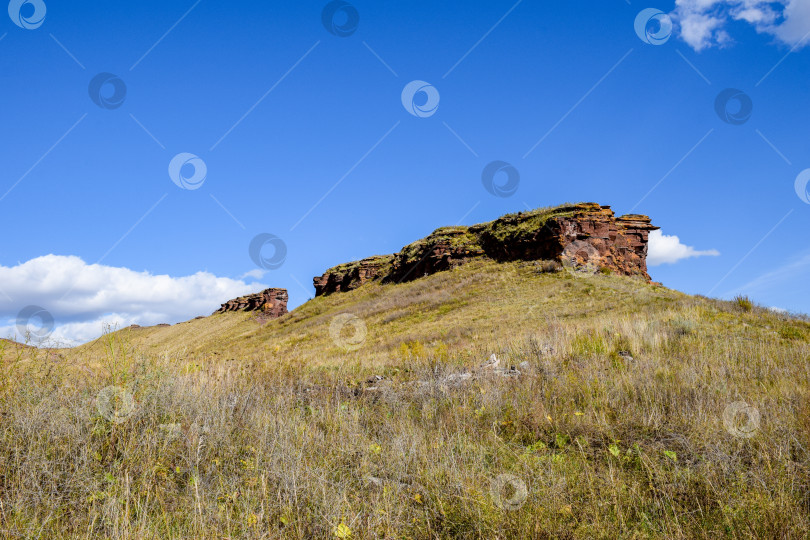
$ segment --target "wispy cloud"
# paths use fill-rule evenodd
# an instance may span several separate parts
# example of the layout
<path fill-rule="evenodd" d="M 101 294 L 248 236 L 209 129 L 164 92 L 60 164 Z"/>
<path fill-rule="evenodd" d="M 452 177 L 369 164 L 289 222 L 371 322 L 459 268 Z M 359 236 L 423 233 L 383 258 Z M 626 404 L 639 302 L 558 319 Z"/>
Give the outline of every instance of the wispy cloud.
<path fill-rule="evenodd" d="M 647 261 L 648 266 L 657 266 L 663 264 L 672 264 L 685 259 L 703 256 L 718 256 L 720 253 L 716 250 L 697 250 L 693 247 L 682 244 L 678 236 L 670 235 L 665 235 L 659 230 L 650 232 L 649 239 Z"/>
<path fill-rule="evenodd" d="M 246 272 L 240 276 L 240 279 L 251 278 L 256 280 L 261 279 L 266 275 L 268 271 L 260 268 L 257 268 Z"/>
<path fill-rule="evenodd" d="M 729 21 L 742 21 L 753 25 L 757 32 L 772 35 L 780 42 L 792 47 L 807 45 L 805 39 L 810 31 L 810 3 L 806 0 L 676 0 L 676 8 L 671 15 L 678 24 L 681 38 L 694 49 L 698 51 L 714 46 L 723 46 L 731 43 L 733 39 L 727 28 Z"/>

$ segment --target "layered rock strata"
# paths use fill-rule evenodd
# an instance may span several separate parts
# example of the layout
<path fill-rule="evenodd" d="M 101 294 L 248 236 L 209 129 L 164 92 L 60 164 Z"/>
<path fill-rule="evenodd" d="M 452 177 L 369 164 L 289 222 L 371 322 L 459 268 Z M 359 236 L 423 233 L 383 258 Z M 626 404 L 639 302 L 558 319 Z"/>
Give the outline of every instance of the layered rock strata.
<path fill-rule="evenodd" d="M 215 313 L 221 313 L 231 311 L 259 311 L 269 317 L 274 318 L 280 317 L 287 313 L 288 294 L 286 289 L 276 288 L 270 288 L 261 292 L 240 297 L 229 301 L 223 304 Z"/>
<path fill-rule="evenodd" d="M 650 282 L 646 264 L 648 233 L 659 228 L 652 225 L 649 217 L 635 214 L 616 217 L 610 207 L 592 203 L 581 203 L 506 215 L 491 222 L 471 226 L 442 227 L 423 239 L 408 245 L 396 254 L 373 257 L 337 266 L 312 279 L 318 296 L 355 289 L 370 281 L 401 282 L 453 268 L 474 259 L 487 258 L 502 262 L 521 260 L 553 260 L 576 265 L 585 264 L 620 275 L 639 276 Z"/>

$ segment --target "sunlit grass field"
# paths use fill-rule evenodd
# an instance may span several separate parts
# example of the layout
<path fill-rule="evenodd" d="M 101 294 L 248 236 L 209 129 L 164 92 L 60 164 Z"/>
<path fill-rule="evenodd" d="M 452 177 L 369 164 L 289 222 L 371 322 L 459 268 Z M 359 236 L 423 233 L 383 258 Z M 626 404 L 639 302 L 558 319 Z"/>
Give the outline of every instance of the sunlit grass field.
<path fill-rule="evenodd" d="M 553 271 L 553 264 L 477 262 L 400 285 L 369 284 L 354 291 L 314 299 L 280 319 L 267 321 L 251 313 L 220 314 L 168 327 L 117 330 L 77 349 L 45 350 L 5 345 L 0 368 L 0 537 L 15 538 L 800 538 L 810 537 L 810 325 L 806 320 L 757 307 L 745 299 L 723 302 L 688 295 L 629 278 Z M 494 353 L 502 372 L 482 366 Z"/>

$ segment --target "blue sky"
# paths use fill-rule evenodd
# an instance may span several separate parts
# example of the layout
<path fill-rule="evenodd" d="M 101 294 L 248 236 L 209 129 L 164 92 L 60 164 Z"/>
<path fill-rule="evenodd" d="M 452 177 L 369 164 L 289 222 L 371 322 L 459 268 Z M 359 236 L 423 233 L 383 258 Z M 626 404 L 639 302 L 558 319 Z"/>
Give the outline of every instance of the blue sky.
<path fill-rule="evenodd" d="M 810 166 L 810 86 L 808 82 L 810 10 L 797 1 L 716 0 L 565 2 L 355 2 L 335 7 L 333 34 L 322 24 L 326 2 L 115 2 L 13 0 L 0 26 L 0 87 L 3 134 L 0 217 L 8 233 L 0 257 L 0 313 L 11 333 L 19 310 L 37 304 L 52 314 L 58 339 L 83 341 L 101 333 L 101 322 L 151 324 L 184 320 L 211 311 L 233 296 L 271 286 L 288 288 L 292 308 L 314 295 L 311 279 L 336 263 L 394 251 L 440 226 L 488 221 L 508 212 L 571 201 L 592 201 L 611 205 L 617 213 L 645 213 L 663 230 L 655 251 L 665 263 L 650 268 L 653 279 L 686 292 L 725 297 L 746 293 L 760 304 L 810 313 L 808 224 L 810 209 L 795 186 L 797 176 Z M 520 183 L 512 196 L 495 196 L 482 186 L 482 170 L 496 159 L 513 165 Z M 248 253 L 252 238 L 272 234 L 287 247 L 284 261 L 267 251 L 273 269 L 260 269 Z M 716 110 L 716 97 L 732 87 L 753 110 L 736 124 L 724 121 Z M 418 117 L 403 106 L 402 91 L 411 81 L 423 81 L 439 103 L 424 105 L 425 93 L 415 95 Z M 169 177 L 169 163 L 179 154 L 192 154 L 205 166 L 204 180 L 189 163 L 179 170 L 193 185 Z M 654 39 L 635 33 L 635 18 L 647 7 L 662 12 L 645 26 Z M 665 43 L 649 44 L 662 34 L 660 20 L 674 23 Z M 735 119 L 739 99 L 720 109 Z"/>

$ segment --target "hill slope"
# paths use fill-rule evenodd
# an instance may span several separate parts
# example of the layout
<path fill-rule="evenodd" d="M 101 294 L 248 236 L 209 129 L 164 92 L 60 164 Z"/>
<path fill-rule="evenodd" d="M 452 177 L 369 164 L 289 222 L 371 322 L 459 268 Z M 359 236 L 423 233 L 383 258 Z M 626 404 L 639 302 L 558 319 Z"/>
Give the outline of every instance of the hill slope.
<path fill-rule="evenodd" d="M 638 349 L 644 340 L 655 340 L 683 328 L 705 340 L 761 339 L 780 347 L 803 342 L 810 328 L 806 322 L 761 308 L 749 313 L 731 303 L 694 297 L 639 279 L 602 274 L 586 275 L 563 271 L 539 262 L 498 263 L 491 261 L 479 261 L 403 284 L 369 283 L 354 291 L 315 298 L 278 319 L 264 319 L 260 313 L 226 312 L 166 327 L 126 328 L 115 333 L 116 339 L 143 353 L 183 357 L 202 357 L 274 362 L 294 360 L 303 364 L 322 365 L 356 361 L 369 368 L 402 360 L 403 346 L 417 343 L 426 358 L 440 351 L 443 358 L 481 360 L 492 353 L 509 354 L 525 340 L 564 341 L 561 332 L 570 337 L 588 331 L 605 334 L 606 340 L 629 332 Z M 67 357 L 87 359 L 105 355 L 106 337 L 65 352 Z M 784 341 L 785 334 L 797 339 Z"/>
<path fill-rule="evenodd" d="M 455 354 L 479 358 L 485 351 L 500 352 L 508 342 L 545 329 L 554 321 L 567 323 L 572 330 L 576 325 L 599 326 L 601 317 L 615 318 L 625 316 L 641 320 L 654 314 L 661 316 L 676 302 L 691 304 L 694 300 L 683 294 L 637 279 L 608 275 L 578 276 L 535 262 L 498 263 L 491 261 L 476 261 L 455 269 L 401 284 L 369 283 L 358 289 L 339 294 L 317 297 L 278 319 L 267 319 L 257 312 L 225 312 L 167 327 L 149 327 L 119 330 L 120 337 L 142 352 L 264 360 L 294 359 L 307 363 L 338 363 L 351 359 L 370 366 L 398 357 L 403 343 L 419 341 L 429 352 L 438 345 Z M 103 349 L 104 338 L 68 351 L 68 357 L 92 357 Z M 348 315 L 361 321 L 344 324 L 340 339 L 335 339 L 335 332 Z M 365 335 L 352 336 L 358 326 Z"/>
<path fill-rule="evenodd" d="M 445 537 L 484 538 L 632 538 L 805 537 L 810 533 L 810 369 L 810 324 L 740 302 L 722 302 L 682 294 L 637 278 L 569 272 L 549 263 L 477 261 L 401 284 L 368 283 L 352 291 L 318 297 L 278 319 L 263 320 L 253 313 L 227 312 L 173 326 L 119 330 L 89 344 L 26 363 L 5 356 L 0 371 L 0 528 L 13 536 L 322 538 Z M 494 352 L 505 371 L 481 366 Z"/>

